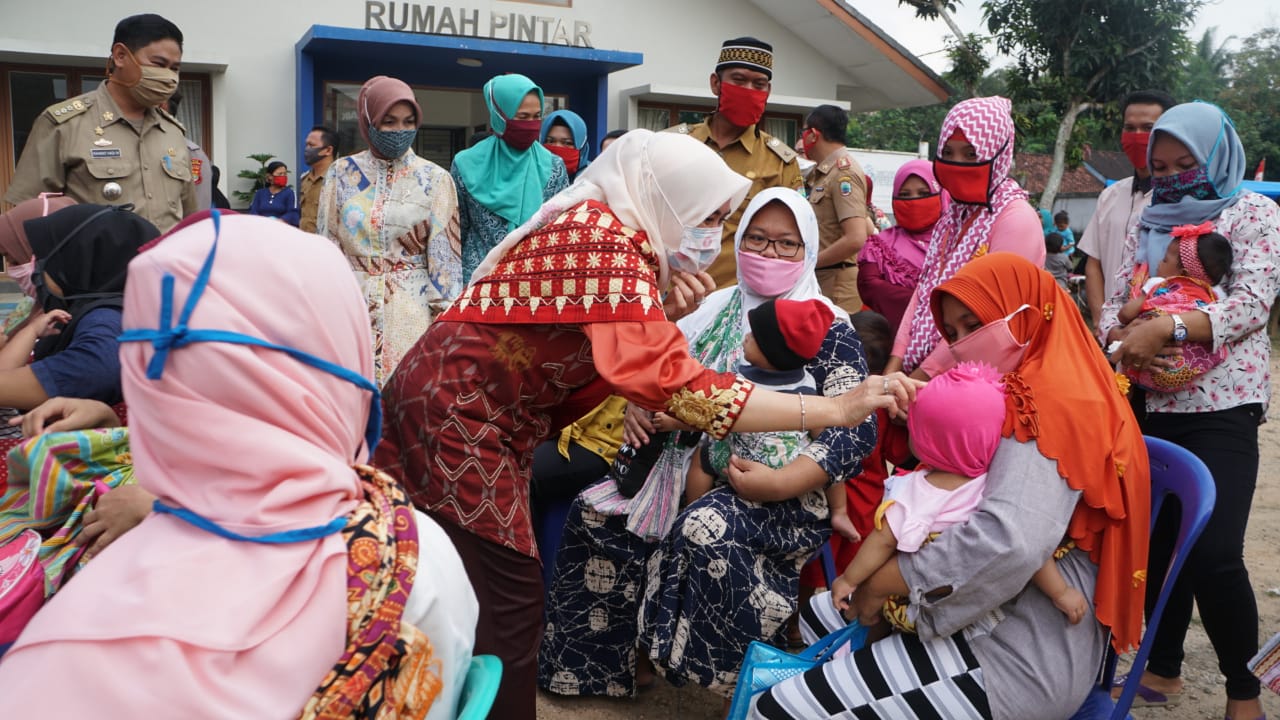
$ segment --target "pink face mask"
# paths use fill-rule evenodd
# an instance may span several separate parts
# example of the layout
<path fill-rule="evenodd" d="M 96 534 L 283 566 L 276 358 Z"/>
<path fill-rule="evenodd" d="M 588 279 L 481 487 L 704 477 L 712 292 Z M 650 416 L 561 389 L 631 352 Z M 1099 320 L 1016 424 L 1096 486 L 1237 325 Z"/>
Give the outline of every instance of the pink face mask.
<path fill-rule="evenodd" d="M 1014 371 L 1020 365 L 1028 343 L 1019 343 L 1014 337 L 1009 327 L 1009 321 L 1020 312 L 1031 308 L 1029 304 L 1024 304 L 1004 318 L 984 325 L 959 340 L 950 344 L 950 350 L 957 363 L 962 362 L 984 363 L 994 367 L 1002 374 Z"/>
<path fill-rule="evenodd" d="M 35 288 L 31 280 L 35 265 L 34 256 L 29 262 L 21 264 L 12 265 L 7 269 L 7 273 L 10 278 L 17 282 L 23 293 L 30 297 L 35 298 L 36 294 Z"/>
<path fill-rule="evenodd" d="M 768 298 L 775 298 L 793 289 L 802 277 L 806 263 L 780 259 L 768 258 L 752 252 L 738 251 L 737 256 L 738 269 L 744 284 L 757 295 Z"/>

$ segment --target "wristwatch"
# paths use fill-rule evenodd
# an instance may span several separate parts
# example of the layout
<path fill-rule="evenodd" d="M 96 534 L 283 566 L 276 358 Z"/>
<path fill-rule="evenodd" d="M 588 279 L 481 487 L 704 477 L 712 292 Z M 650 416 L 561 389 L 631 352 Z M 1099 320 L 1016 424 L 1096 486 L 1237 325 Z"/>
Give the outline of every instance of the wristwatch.
<path fill-rule="evenodd" d="M 1187 338 L 1188 334 L 1188 330 L 1185 324 L 1178 314 L 1171 315 L 1174 325 L 1172 337 L 1174 342 L 1184 342 Z"/>

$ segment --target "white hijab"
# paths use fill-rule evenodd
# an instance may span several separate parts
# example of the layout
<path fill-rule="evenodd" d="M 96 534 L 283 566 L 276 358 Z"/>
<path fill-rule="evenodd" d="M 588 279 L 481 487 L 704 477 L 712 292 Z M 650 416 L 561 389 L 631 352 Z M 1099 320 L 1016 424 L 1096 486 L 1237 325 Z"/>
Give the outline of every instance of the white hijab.
<path fill-rule="evenodd" d="M 652 540 L 663 537 L 669 532 L 679 511 L 679 502 L 688 468 L 694 457 L 694 450 L 673 444 L 663 450 L 640 492 L 632 498 L 620 496 L 613 481 L 602 482 L 583 491 L 586 504 L 605 515 L 627 515 L 626 526 L 628 531 L 640 537 Z M 832 308 L 837 323 L 850 321 L 848 315 L 822 295 L 814 273 L 818 251 L 818 223 L 810 203 L 796 191 L 785 188 L 770 188 L 756 195 L 745 211 L 735 237 L 735 253 L 741 243 L 743 234 L 754 216 L 761 208 L 773 201 L 783 202 L 794 216 L 805 246 L 804 271 L 800 279 L 791 289 L 777 297 L 794 300 L 820 299 Z M 692 347 L 715 324 L 738 292 L 742 296 L 740 324 L 742 334 L 749 331 L 748 312 L 771 298 L 755 293 L 738 272 L 739 286 L 722 289 L 707 297 L 695 312 L 678 321 L 678 325 Z M 719 366 L 731 371 L 738 358 L 731 352 L 715 356 L 709 366 Z"/>
<path fill-rule="evenodd" d="M 660 265 L 659 285 L 665 292 L 670 278 L 667 256 L 679 249 L 684 227 L 697 226 L 728 201 L 730 213 L 742 203 L 750 187 L 750 181 L 730 169 L 718 155 L 704 144 L 685 135 L 636 129 L 620 137 L 579 175 L 573 184 L 550 199 L 526 222 L 513 230 L 487 255 L 472 277 L 481 278 L 488 274 L 508 250 L 527 236 L 553 221 L 566 211 L 587 200 L 603 202 L 621 222 L 629 227 L 646 232 L 658 256 Z"/>
<path fill-rule="evenodd" d="M 739 253 L 743 235 L 757 212 L 766 205 L 775 201 L 782 202 L 793 214 L 805 247 L 803 263 L 804 271 L 799 281 L 789 290 L 775 298 L 757 294 L 744 279 L 739 265 L 737 286 L 720 290 L 708 296 L 696 310 L 676 323 L 690 340 L 700 336 L 715 320 L 722 310 L 730 301 L 734 292 L 742 292 L 742 311 L 741 321 L 744 332 L 749 331 L 747 313 L 768 300 L 777 298 L 800 301 L 812 299 L 822 300 L 833 310 L 837 322 L 850 322 L 848 313 L 834 304 L 822 294 L 815 273 L 819 244 L 819 228 L 816 216 L 809 201 L 794 190 L 780 186 L 761 191 L 753 198 L 744 212 L 736 231 L 734 247 L 735 253 Z"/>

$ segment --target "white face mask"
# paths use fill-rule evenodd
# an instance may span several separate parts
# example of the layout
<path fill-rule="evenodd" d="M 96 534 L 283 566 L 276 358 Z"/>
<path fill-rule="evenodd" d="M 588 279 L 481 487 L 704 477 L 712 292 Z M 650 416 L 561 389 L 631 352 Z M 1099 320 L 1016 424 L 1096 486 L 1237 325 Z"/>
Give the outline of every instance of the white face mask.
<path fill-rule="evenodd" d="M 683 227 L 680 248 L 668 256 L 669 265 L 673 272 L 684 272 L 694 274 L 705 271 L 715 260 L 721 251 L 722 225 L 709 227 Z"/>

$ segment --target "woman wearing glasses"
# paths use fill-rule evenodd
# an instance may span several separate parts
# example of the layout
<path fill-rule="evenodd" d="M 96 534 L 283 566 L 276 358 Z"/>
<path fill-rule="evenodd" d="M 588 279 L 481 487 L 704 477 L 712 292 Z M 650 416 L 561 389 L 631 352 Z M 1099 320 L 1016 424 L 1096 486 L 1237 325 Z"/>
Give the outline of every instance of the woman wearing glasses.
<path fill-rule="evenodd" d="M 668 442 L 636 497 L 623 498 L 610 478 L 587 489 L 574 501 L 556 559 L 539 666 L 539 686 L 559 694 L 627 696 L 652 681 L 651 659 L 674 685 L 694 683 L 730 697 L 746 646 L 753 640 L 781 640 L 785 621 L 796 609 L 799 568 L 828 537 L 830 528 L 823 487 L 857 475 L 877 436 L 874 418 L 854 428 L 834 427 L 820 431 L 796 459 L 778 470 L 737 458 L 720 470 L 729 480 L 680 511 L 679 502 L 689 462 L 698 460 L 681 432 Z M 819 244 L 817 218 L 806 199 L 791 189 L 777 188 L 758 193 L 745 211 L 736 235 L 737 285 L 709 295 L 696 312 L 678 322 L 696 359 L 709 368 L 732 372 L 741 364 L 748 311 L 771 299 L 824 299 L 814 273 Z M 854 387 L 868 372 L 862 346 L 844 311 L 831 305 L 835 317 L 817 357 L 806 366 L 823 395 L 835 396 Z M 628 412 L 626 438 L 632 444 L 646 444 L 652 432 L 685 429 L 666 414 L 652 415 L 636 408 Z"/>

